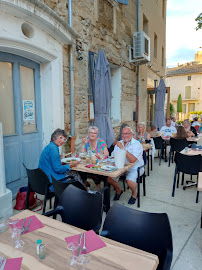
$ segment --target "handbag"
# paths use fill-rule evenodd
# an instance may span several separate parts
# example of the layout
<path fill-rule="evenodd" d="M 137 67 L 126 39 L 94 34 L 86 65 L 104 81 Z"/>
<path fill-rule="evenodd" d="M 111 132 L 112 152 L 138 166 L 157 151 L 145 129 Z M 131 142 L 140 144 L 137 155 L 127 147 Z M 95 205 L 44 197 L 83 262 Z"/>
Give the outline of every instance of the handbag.
<path fill-rule="evenodd" d="M 28 187 L 21 187 L 18 192 L 16 198 L 16 203 L 14 207 L 14 209 L 19 210 L 24 210 L 25 206 L 27 193 Z M 37 196 L 35 192 L 30 192 L 29 201 L 29 205 L 28 209 L 32 209 L 36 206 L 37 200 Z"/>

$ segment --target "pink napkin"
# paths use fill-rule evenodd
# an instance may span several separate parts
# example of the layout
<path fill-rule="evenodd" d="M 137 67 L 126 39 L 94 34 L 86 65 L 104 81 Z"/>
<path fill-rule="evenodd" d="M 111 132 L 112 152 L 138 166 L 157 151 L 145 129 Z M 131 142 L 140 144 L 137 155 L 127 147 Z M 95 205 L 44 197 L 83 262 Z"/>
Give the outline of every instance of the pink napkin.
<path fill-rule="evenodd" d="M 105 247 L 106 245 L 100 238 L 93 230 L 92 230 L 85 232 L 85 243 L 87 250 L 87 252 L 85 253 L 89 253 L 95 250 Z M 76 235 L 74 236 L 73 236 L 65 238 L 65 239 L 67 243 L 74 242 L 79 242 L 79 236 L 81 235 Z M 81 248 L 83 245 L 83 238 L 82 236 L 81 243 Z M 83 253 L 81 252 L 81 254 L 85 254 Z"/>
<path fill-rule="evenodd" d="M 17 258 L 7 259 L 4 269 L 5 270 L 20 270 L 23 257 L 19 257 L 21 258 Z"/>
<path fill-rule="evenodd" d="M 29 231 L 25 232 L 24 234 L 31 232 L 40 228 L 44 227 L 44 226 L 38 218 L 34 215 L 33 216 L 27 217 L 26 221 L 25 222 L 25 229 L 27 225 L 28 226 L 29 221 L 32 217 L 32 220 L 29 226 Z M 14 226 L 18 227 L 22 227 L 23 223 L 23 219 L 22 219 Z M 10 225 L 12 229 L 13 229 L 13 225 Z"/>

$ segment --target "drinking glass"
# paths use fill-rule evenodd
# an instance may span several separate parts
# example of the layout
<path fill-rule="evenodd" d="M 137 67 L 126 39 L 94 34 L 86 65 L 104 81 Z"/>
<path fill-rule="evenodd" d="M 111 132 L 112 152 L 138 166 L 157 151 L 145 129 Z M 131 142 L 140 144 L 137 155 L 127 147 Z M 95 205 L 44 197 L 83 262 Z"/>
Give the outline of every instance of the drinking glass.
<path fill-rule="evenodd" d="M 79 267 L 79 269 L 83 270 L 87 269 L 85 268 L 86 264 L 88 264 L 90 262 L 91 258 L 90 256 L 86 254 L 84 254 L 80 255 L 77 259 L 77 263 Z"/>
<path fill-rule="evenodd" d="M 13 228 L 11 237 L 13 241 L 14 246 L 17 250 L 18 249 L 22 250 L 24 245 L 24 243 L 21 239 L 21 235 L 23 231 L 24 231 L 22 227 L 16 227 L 14 228 Z"/>
<path fill-rule="evenodd" d="M 12 233 L 13 231 L 13 229 L 17 227 L 17 223 L 19 222 L 19 219 L 10 219 L 9 217 L 8 221 L 9 225 L 13 226 L 11 227 L 12 229 Z"/>
<path fill-rule="evenodd" d="M 77 257 L 74 252 L 76 251 L 74 250 L 77 250 L 79 246 L 79 243 L 77 242 L 69 242 L 71 243 L 67 243 L 67 249 L 72 251 L 72 254 L 68 260 L 69 265 L 75 267 L 77 263 Z"/>
<path fill-rule="evenodd" d="M 100 152 L 100 159 L 99 163 L 102 164 L 103 164 L 103 163 L 105 156 L 104 151 L 102 149 Z"/>

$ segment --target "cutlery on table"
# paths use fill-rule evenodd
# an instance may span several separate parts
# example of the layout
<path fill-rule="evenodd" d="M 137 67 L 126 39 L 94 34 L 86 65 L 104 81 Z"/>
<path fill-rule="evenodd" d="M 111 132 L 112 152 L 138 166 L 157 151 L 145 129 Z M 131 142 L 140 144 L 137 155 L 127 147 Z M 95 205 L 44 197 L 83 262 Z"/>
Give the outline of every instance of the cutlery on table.
<path fill-rule="evenodd" d="M 25 222 L 27 218 L 25 217 L 23 221 L 22 230 L 21 234 L 23 234 L 23 233 L 25 229 Z"/>
<path fill-rule="evenodd" d="M 0 270 L 4 270 L 6 263 L 7 259 L 5 259 L 0 267 Z"/>
<path fill-rule="evenodd" d="M 82 252 L 85 253 L 87 252 L 87 249 L 85 245 L 85 232 L 83 235 L 83 245 Z"/>
<path fill-rule="evenodd" d="M 79 239 L 79 246 L 77 250 L 77 257 L 80 255 L 81 251 L 81 241 L 83 234 L 84 233 L 81 233 Z"/>
<path fill-rule="evenodd" d="M 29 231 L 29 227 L 31 223 L 32 219 L 31 217 L 27 226 L 23 232 L 24 233 Z"/>

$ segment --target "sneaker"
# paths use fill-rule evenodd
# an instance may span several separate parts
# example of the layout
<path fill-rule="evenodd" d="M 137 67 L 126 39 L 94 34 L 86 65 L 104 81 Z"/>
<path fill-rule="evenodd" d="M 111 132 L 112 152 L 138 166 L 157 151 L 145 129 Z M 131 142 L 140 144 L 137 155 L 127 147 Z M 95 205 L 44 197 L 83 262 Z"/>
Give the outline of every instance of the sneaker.
<path fill-rule="evenodd" d="M 131 196 L 131 197 L 128 202 L 128 204 L 132 204 L 130 205 L 135 204 L 136 200 L 136 198 L 135 198 Z"/>
<path fill-rule="evenodd" d="M 114 201 L 120 200 L 119 199 L 123 193 L 122 189 L 120 194 L 116 193 L 114 199 Z"/>

